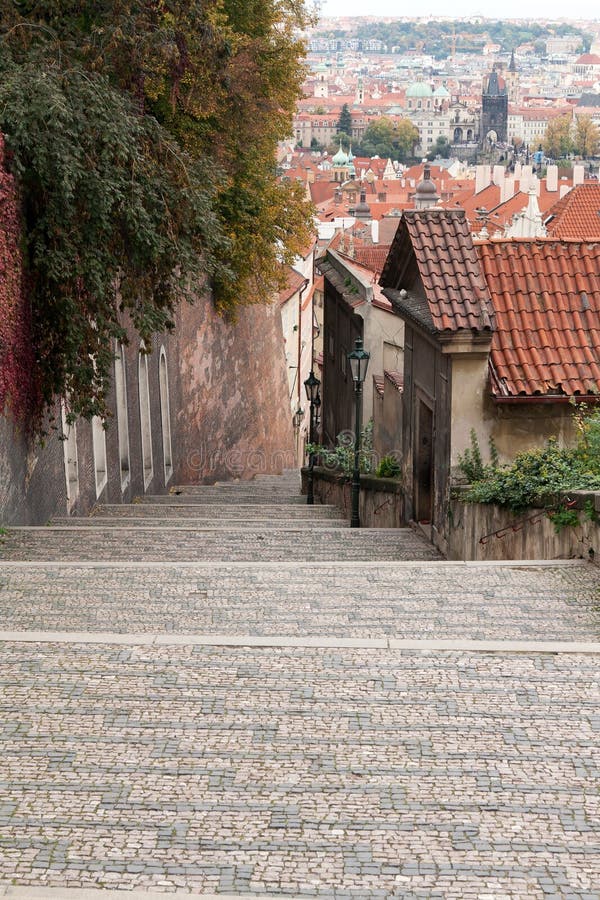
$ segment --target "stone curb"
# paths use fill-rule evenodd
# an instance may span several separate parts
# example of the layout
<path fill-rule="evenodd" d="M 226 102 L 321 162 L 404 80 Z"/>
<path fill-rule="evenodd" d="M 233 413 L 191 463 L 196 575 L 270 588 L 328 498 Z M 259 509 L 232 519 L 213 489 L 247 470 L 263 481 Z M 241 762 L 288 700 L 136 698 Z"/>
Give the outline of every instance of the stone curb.
<path fill-rule="evenodd" d="M 36 568 L 51 567 L 70 568 L 74 567 L 119 569 L 124 568 L 211 568 L 239 568 L 244 570 L 265 568 L 298 570 L 304 566 L 312 570 L 334 566 L 341 571 L 346 569 L 415 568 L 427 567 L 445 568 L 520 568 L 587 566 L 597 567 L 584 559 L 556 560 L 449 561 L 440 559 L 397 561 L 393 560 L 367 561 L 340 561 L 336 559 L 312 561 L 308 560 L 283 561 L 217 560 L 188 560 L 182 561 L 134 560 L 67 560 L 59 561 L 28 560 L 13 561 L 1 559 L 1 552 L 0 559 L 2 567 L 25 568 Z"/>
<path fill-rule="evenodd" d="M 6 886 L 0 885 L 0 897 L 12 898 L 12 900 L 164 900 L 171 897 L 182 898 L 189 900 L 238 900 L 243 896 L 247 898 L 249 894 L 222 894 L 190 892 L 177 890 L 164 892 L 154 891 L 149 892 L 95 888 L 54 888 L 27 886 L 21 887 L 10 885 Z M 285 900 L 306 900 L 306 895 L 302 898 L 297 895 L 285 894 Z M 269 897 L 277 896 L 270 892 Z M 254 894 L 249 896 L 259 896 Z"/>
<path fill-rule="evenodd" d="M 383 650 L 512 654 L 573 654 L 600 655 L 600 642 L 539 641 L 452 639 L 352 638 L 313 636 L 296 637 L 273 635 L 249 636 L 239 635 L 147 633 L 14 631 L 0 631 L 0 641 L 15 643 L 43 643 L 172 647 L 196 646 L 295 649 L 366 649 Z"/>

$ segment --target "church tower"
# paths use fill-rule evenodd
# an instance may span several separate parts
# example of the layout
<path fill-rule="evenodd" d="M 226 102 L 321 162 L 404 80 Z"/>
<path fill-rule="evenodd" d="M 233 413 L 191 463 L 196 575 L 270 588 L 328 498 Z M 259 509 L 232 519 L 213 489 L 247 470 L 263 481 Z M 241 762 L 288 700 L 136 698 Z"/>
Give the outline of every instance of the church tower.
<path fill-rule="evenodd" d="M 508 94 L 504 80 L 499 74 L 495 67 L 492 72 L 484 78 L 482 96 L 480 140 L 483 148 L 487 149 L 490 144 L 507 141 L 508 117 Z"/>
<path fill-rule="evenodd" d="M 506 86 L 509 104 L 517 105 L 519 101 L 519 75 L 517 71 L 513 49 L 509 66 L 505 76 Z"/>

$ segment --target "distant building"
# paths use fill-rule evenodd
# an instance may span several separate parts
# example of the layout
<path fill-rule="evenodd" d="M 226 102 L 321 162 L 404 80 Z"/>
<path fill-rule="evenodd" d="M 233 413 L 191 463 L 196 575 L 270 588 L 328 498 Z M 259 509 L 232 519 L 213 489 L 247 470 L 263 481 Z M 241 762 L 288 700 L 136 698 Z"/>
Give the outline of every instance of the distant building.
<path fill-rule="evenodd" d="M 490 144 L 499 143 L 505 143 L 507 139 L 508 113 L 508 94 L 505 82 L 495 67 L 492 72 L 483 79 L 480 139 L 482 147 L 486 147 Z"/>

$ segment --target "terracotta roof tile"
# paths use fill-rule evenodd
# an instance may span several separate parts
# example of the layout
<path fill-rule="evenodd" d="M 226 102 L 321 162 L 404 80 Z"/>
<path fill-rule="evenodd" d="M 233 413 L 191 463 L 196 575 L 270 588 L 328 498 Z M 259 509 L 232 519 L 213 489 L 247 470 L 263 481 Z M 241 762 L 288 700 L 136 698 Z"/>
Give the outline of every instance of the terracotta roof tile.
<path fill-rule="evenodd" d="M 389 380 L 398 392 L 402 393 L 404 388 L 404 374 L 396 370 L 385 370 L 384 373 L 385 378 Z"/>
<path fill-rule="evenodd" d="M 513 239 L 506 241 L 487 241 L 476 245 L 495 311 L 495 330 L 492 341 L 490 364 L 492 394 L 498 398 L 522 395 L 583 395 L 600 392 L 600 365 L 597 351 L 600 327 L 600 242 Z"/>
<path fill-rule="evenodd" d="M 292 297 L 307 283 L 307 279 L 288 265 L 286 268 L 287 285 L 279 292 L 279 300 L 281 306 Z"/>
<path fill-rule="evenodd" d="M 561 239 L 574 239 L 591 241 L 600 240 L 600 183 L 585 183 L 575 187 L 548 210 L 548 215 L 552 217 L 546 224 L 548 233 L 554 237 Z"/>
<path fill-rule="evenodd" d="M 400 290 L 404 285 L 397 283 L 397 257 L 406 233 L 413 248 L 435 331 L 455 331 L 463 329 L 478 331 L 490 330 L 492 313 L 487 286 L 481 271 L 478 255 L 473 243 L 468 222 L 463 210 L 426 209 L 405 211 L 380 280 L 381 286 Z"/>
<path fill-rule="evenodd" d="M 384 377 L 380 375 L 373 375 L 373 381 L 375 389 L 379 396 L 384 396 Z"/>

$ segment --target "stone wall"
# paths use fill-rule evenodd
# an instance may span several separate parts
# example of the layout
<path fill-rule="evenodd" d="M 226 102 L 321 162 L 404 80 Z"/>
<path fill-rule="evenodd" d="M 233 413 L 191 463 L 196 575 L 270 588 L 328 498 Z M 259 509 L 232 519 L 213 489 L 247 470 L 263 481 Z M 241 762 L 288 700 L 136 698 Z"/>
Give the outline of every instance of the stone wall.
<path fill-rule="evenodd" d="M 248 479 L 261 472 L 276 473 L 295 464 L 292 424 L 289 407 L 280 316 L 276 307 L 253 306 L 240 310 L 238 323 L 232 325 L 216 314 L 209 299 L 201 297 L 194 306 L 185 305 L 177 313 L 175 334 L 154 336 L 151 353 L 147 356 L 152 457 L 152 477 L 143 476 L 139 382 L 140 338 L 130 329 L 130 341 L 123 354 L 127 402 L 126 418 L 129 444 L 129 469 L 126 480 L 122 477 L 115 386 L 108 399 L 111 414 L 106 432 L 107 485 L 97 493 L 91 423 L 83 421 L 76 422 L 78 486 L 68 502 L 59 406 L 55 410 L 55 422 L 43 444 L 32 441 L 7 417 L 0 417 L 0 524 L 44 524 L 52 515 L 87 514 L 96 503 L 130 502 L 136 495 L 164 493 L 175 483 L 194 483 L 236 478 Z M 165 355 L 168 384 L 173 473 L 165 472 L 159 372 L 161 349 Z"/>
<path fill-rule="evenodd" d="M 495 560 L 536 559 L 543 560 L 581 558 L 598 561 L 600 557 L 600 524 L 590 516 L 590 510 L 594 510 L 600 517 L 600 493 L 571 492 L 566 500 L 578 513 L 579 523 L 575 526 L 563 527 L 558 533 L 545 508 L 532 508 L 518 515 L 495 505 L 466 503 L 459 499 L 450 500 L 446 541 L 443 549 L 449 560 Z"/>
<path fill-rule="evenodd" d="M 402 487 L 398 479 L 380 478 L 370 475 L 361 475 L 361 488 L 359 496 L 359 515 L 361 527 L 370 528 L 392 528 L 405 526 Z M 351 483 L 338 475 L 320 467 L 315 467 L 313 475 L 313 490 L 315 503 L 336 505 L 350 521 L 351 514 Z M 308 468 L 303 468 L 302 473 L 302 492 L 306 495 L 308 482 Z"/>

